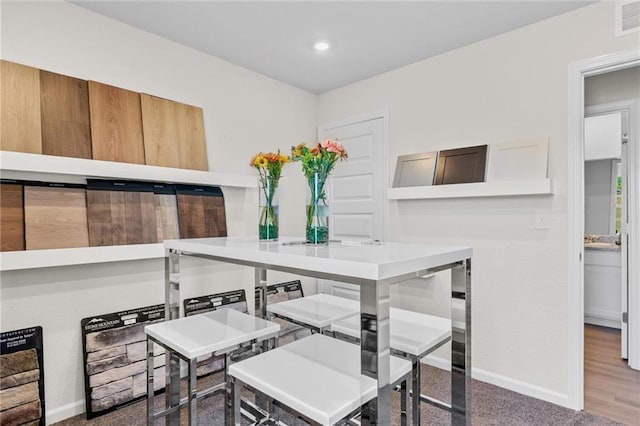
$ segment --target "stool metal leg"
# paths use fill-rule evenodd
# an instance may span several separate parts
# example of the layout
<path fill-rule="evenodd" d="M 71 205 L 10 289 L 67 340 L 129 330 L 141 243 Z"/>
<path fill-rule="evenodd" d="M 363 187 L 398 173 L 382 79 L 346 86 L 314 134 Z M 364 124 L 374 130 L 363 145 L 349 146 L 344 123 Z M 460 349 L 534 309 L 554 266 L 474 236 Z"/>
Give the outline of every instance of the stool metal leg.
<path fill-rule="evenodd" d="M 412 385 L 412 419 L 413 425 L 419 426 L 421 421 L 420 416 L 420 409 L 421 375 L 421 370 L 420 361 L 418 357 L 411 356 L 412 370 L 412 375 L 411 379 Z"/>
<path fill-rule="evenodd" d="M 189 361 L 189 392 L 188 396 L 189 408 L 189 425 L 193 426 L 197 425 L 197 391 L 196 387 L 197 381 L 197 357 Z"/>
<path fill-rule="evenodd" d="M 232 421 L 233 411 L 234 407 L 233 394 L 230 375 L 229 377 L 228 373 L 228 369 L 230 362 L 231 353 L 226 353 L 224 360 L 225 363 L 224 370 L 225 392 L 225 425 L 230 425 Z"/>
<path fill-rule="evenodd" d="M 235 426 L 241 426 L 241 401 L 240 395 L 241 387 L 236 381 L 232 381 L 231 389 L 232 397 L 233 415 L 232 424 Z"/>
<path fill-rule="evenodd" d="M 408 408 L 409 390 L 407 385 L 407 381 L 406 379 L 401 382 L 400 389 L 400 396 L 401 400 L 400 413 L 401 426 L 408 426 L 408 418 L 409 412 Z"/>
<path fill-rule="evenodd" d="M 154 423 L 154 345 L 153 341 L 149 338 L 147 338 L 147 425 L 152 426 Z"/>

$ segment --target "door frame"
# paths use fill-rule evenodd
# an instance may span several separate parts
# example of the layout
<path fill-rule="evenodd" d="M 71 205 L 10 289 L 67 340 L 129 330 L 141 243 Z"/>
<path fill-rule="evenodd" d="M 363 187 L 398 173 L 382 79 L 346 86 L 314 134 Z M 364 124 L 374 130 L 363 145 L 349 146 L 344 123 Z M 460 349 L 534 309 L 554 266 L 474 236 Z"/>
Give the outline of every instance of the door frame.
<path fill-rule="evenodd" d="M 640 65 L 640 51 L 630 50 L 611 54 L 570 64 L 568 71 L 568 163 L 567 198 L 568 205 L 567 218 L 567 258 L 568 318 L 567 363 L 568 385 L 567 398 L 569 407 L 576 409 L 584 409 L 584 229 L 584 120 L 585 113 L 584 98 L 584 85 L 586 77 L 602 74 Z M 629 348 L 630 362 L 632 357 L 640 357 L 640 319 L 635 316 L 640 310 L 640 289 L 630 285 L 629 292 L 629 339 L 632 343 Z M 640 234 L 638 229 L 632 229 L 631 239 L 636 253 L 640 247 Z M 638 173 L 632 170 L 628 180 L 638 179 Z M 628 155 L 635 155 L 634 160 L 638 158 L 637 153 L 640 149 L 635 149 Z M 629 276 L 630 282 L 638 283 L 638 277 Z M 640 212 L 636 212 L 631 218 L 637 218 Z M 629 187 L 630 192 L 635 188 Z"/>
<path fill-rule="evenodd" d="M 389 185 L 388 140 L 389 140 L 388 133 L 389 132 L 388 119 L 389 114 L 388 109 L 383 109 L 378 111 L 352 117 L 323 124 L 318 125 L 317 130 L 317 138 L 322 133 L 331 129 L 378 119 L 382 119 L 383 126 L 382 155 L 381 163 L 384 186 L 382 189 L 383 204 L 382 230 L 383 240 L 388 240 L 388 227 L 389 205 L 387 197 L 387 190 Z"/>

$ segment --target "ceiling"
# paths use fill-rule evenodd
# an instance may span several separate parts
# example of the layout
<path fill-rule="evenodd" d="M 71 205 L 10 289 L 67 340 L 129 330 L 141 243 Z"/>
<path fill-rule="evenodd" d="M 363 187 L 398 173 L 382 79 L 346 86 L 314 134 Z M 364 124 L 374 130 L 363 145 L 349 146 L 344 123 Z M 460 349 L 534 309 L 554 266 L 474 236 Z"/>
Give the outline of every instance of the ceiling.
<path fill-rule="evenodd" d="M 563 1 L 553 0 L 519 1 L 335 1 L 147 1 L 72 1 L 77 5 L 252 70 L 297 87 L 317 94 L 521 27 L 590 4 L 594 1 Z M 312 47 L 317 39 L 328 40 L 333 45 L 327 52 L 317 52 Z"/>

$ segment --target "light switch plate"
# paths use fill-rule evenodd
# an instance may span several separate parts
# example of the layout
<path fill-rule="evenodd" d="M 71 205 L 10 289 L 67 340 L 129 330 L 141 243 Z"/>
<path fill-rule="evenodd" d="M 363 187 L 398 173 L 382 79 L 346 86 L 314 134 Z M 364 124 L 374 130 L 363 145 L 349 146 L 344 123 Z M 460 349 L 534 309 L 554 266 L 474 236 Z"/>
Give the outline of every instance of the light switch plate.
<path fill-rule="evenodd" d="M 550 227 L 551 218 L 549 213 L 539 212 L 541 211 L 535 211 L 534 216 L 534 229 L 542 230 L 546 230 L 551 228 Z"/>

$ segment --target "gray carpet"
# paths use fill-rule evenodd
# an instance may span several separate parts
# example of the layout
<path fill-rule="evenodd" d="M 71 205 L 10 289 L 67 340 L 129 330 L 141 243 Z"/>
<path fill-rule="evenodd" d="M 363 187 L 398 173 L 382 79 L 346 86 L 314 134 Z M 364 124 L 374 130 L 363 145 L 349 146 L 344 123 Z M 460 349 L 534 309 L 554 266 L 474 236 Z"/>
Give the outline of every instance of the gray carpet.
<path fill-rule="evenodd" d="M 477 425 L 539 426 L 544 425 L 590 425 L 605 426 L 622 424 L 603 417 L 583 412 L 577 412 L 543 401 L 526 396 L 479 381 L 472 380 L 472 424 Z M 76 426 L 80 425 L 103 426 L 146 425 L 146 401 L 141 401 L 89 421 L 82 414 L 55 424 L 59 426 Z M 449 399 L 450 374 L 446 371 L 423 365 L 422 378 L 422 389 L 431 396 L 445 401 Z M 198 423 L 204 425 L 224 425 L 222 397 L 213 397 L 203 400 L 198 407 Z M 450 425 L 450 414 L 427 404 L 422 404 L 421 417 L 422 425 Z M 393 414 L 392 421 L 394 425 L 399 424 L 399 396 L 394 391 L 393 400 Z M 277 412 L 288 425 L 294 426 L 307 424 L 281 412 Z M 222 379 L 218 376 L 202 379 L 199 384 L 206 387 Z M 158 408 L 164 403 L 164 395 L 158 395 L 155 402 Z M 187 424 L 186 414 L 183 409 L 181 424 Z M 164 421 L 158 420 L 156 425 L 164 425 Z"/>

